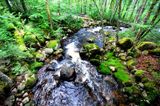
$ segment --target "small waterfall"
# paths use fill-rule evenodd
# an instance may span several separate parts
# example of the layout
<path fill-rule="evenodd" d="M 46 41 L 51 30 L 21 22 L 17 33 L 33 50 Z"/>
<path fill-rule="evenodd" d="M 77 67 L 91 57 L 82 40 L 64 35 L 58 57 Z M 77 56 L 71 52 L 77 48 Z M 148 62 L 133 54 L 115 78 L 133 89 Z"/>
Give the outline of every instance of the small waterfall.
<path fill-rule="evenodd" d="M 99 47 L 103 47 L 103 37 L 99 32 L 101 29 L 101 27 L 95 27 L 97 28 L 87 29 L 82 29 L 78 32 L 72 37 L 67 39 L 64 43 L 64 47 L 63 47 L 65 54 L 64 59 L 61 61 L 54 60 L 49 64 L 40 69 L 38 73 L 38 82 L 36 86 L 35 86 L 33 90 L 34 94 L 34 100 L 36 105 L 41 106 L 98 106 L 111 105 L 113 102 L 114 97 L 112 94 L 113 87 L 111 87 L 109 83 L 105 80 L 105 76 L 102 75 L 97 72 L 96 67 L 95 67 L 89 62 L 81 59 L 80 54 L 79 54 L 83 44 L 87 41 L 88 38 L 93 37 L 97 37 L 94 41 Z M 108 29 L 111 27 L 105 27 Z M 112 78 L 109 75 L 108 78 Z M 116 88 L 117 86 L 118 85 L 113 86 Z"/>

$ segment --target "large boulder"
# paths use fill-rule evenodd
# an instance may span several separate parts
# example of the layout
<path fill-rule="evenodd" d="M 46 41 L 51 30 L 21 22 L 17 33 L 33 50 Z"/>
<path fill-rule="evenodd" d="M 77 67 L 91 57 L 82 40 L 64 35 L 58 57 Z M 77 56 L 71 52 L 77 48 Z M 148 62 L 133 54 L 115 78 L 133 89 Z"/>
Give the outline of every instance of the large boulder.
<path fill-rule="evenodd" d="M 126 51 L 132 47 L 133 45 L 133 43 L 131 39 L 129 38 L 122 38 L 122 40 L 121 38 L 117 44 L 121 49 Z"/>
<path fill-rule="evenodd" d="M 150 54 L 158 56 L 160 56 L 160 48 L 155 48 L 157 49 L 150 50 L 149 53 Z"/>
<path fill-rule="evenodd" d="M 137 47 L 138 49 L 142 51 L 147 50 L 152 50 L 156 48 L 158 46 L 153 42 L 141 42 Z"/>

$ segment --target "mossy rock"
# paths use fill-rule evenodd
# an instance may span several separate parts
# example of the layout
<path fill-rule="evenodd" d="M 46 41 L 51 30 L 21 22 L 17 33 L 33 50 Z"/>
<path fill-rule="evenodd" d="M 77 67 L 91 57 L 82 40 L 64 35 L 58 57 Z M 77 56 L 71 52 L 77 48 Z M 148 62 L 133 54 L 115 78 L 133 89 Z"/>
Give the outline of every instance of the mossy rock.
<path fill-rule="evenodd" d="M 30 76 L 26 79 L 26 82 L 25 87 L 27 88 L 31 88 L 36 84 L 37 80 L 36 76 L 34 74 Z"/>
<path fill-rule="evenodd" d="M 135 74 L 135 76 L 141 77 L 144 73 L 144 71 L 142 70 L 136 70 L 134 74 Z"/>
<path fill-rule="evenodd" d="M 133 43 L 131 39 L 129 38 L 124 38 L 120 39 L 117 45 L 123 50 L 127 50 L 131 48 L 133 45 Z"/>
<path fill-rule="evenodd" d="M 160 56 L 160 48 L 155 48 L 157 49 L 150 50 L 149 53 L 150 54 L 158 56 Z"/>
<path fill-rule="evenodd" d="M 127 61 L 126 65 L 131 71 L 133 68 L 136 64 L 136 60 L 135 59 L 131 59 Z"/>
<path fill-rule="evenodd" d="M 9 84 L 6 83 L 2 81 L 0 81 L 0 95 L 7 95 L 5 94 L 10 92 L 7 92 L 11 89 L 10 88 Z"/>
<path fill-rule="evenodd" d="M 85 44 L 83 47 L 86 51 L 90 52 L 93 51 L 100 50 L 100 49 L 96 44 L 92 43 L 87 43 L 89 44 Z"/>
<path fill-rule="evenodd" d="M 152 50 L 156 48 L 158 46 L 153 42 L 141 42 L 137 47 L 138 49 L 142 51 L 147 50 Z"/>
<path fill-rule="evenodd" d="M 104 31 L 104 35 L 106 36 L 110 35 L 111 32 L 107 31 Z"/>
<path fill-rule="evenodd" d="M 40 59 L 44 57 L 44 55 L 43 54 L 38 52 L 34 52 L 33 55 L 34 55 L 36 59 Z"/>
<path fill-rule="evenodd" d="M 59 41 L 57 40 L 51 40 L 47 43 L 46 47 L 49 48 L 51 48 L 56 49 L 58 46 Z"/>

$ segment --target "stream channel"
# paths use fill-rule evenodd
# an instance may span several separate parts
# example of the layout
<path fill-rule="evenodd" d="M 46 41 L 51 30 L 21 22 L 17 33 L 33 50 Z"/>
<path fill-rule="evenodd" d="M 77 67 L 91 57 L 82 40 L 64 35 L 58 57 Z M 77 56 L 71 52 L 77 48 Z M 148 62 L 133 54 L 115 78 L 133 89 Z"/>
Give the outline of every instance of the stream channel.
<path fill-rule="evenodd" d="M 72 36 L 68 38 L 63 42 L 63 46 L 64 54 L 63 60 L 60 61 L 56 60 L 52 60 L 51 64 L 46 65 L 39 70 L 37 76 L 38 74 L 38 81 L 36 85 L 33 90 L 34 94 L 34 101 L 37 106 L 97 106 L 112 105 L 115 99 L 114 94 L 113 96 L 112 91 L 118 88 L 117 84 L 111 76 L 106 76 L 110 79 L 116 84 L 113 86 L 110 85 L 107 80 L 104 80 L 105 76 L 101 74 L 97 71 L 95 66 L 90 63 L 89 61 L 83 60 L 82 60 L 80 56 L 80 52 L 83 46 L 88 40 L 89 39 L 93 37 L 95 38 L 94 43 L 98 45 L 101 48 L 103 48 L 104 43 L 102 34 L 100 32 L 102 28 L 103 27 L 95 27 L 93 28 L 84 28 L 79 31 Z M 111 26 L 106 26 L 105 28 L 104 26 L 104 31 L 108 31 L 114 33 L 115 33 L 115 29 Z M 127 30 L 125 28 L 121 27 L 121 31 Z"/>

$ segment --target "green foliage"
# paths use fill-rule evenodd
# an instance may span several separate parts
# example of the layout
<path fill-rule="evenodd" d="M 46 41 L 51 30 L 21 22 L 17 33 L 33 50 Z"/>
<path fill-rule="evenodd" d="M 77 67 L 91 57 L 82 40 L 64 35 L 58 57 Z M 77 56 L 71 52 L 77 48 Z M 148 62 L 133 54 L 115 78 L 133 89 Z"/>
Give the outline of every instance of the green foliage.
<path fill-rule="evenodd" d="M 30 67 L 30 68 L 32 72 L 36 72 L 37 68 L 39 68 L 43 66 L 43 62 L 35 62 L 31 64 Z"/>
<path fill-rule="evenodd" d="M 24 65 L 21 63 L 17 61 L 14 65 L 14 67 L 12 67 L 12 73 L 16 75 L 22 74 L 24 72 L 29 71 L 28 66 L 28 64 L 24 64 Z"/>
<path fill-rule="evenodd" d="M 119 80 L 124 83 L 129 81 L 130 79 L 128 72 L 126 70 L 125 66 L 121 63 L 120 59 L 116 58 L 113 54 L 112 52 L 108 52 L 105 56 L 105 60 L 101 62 L 100 67 L 99 65 L 100 72 L 102 72 L 104 74 L 112 74 Z M 111 66 L 115 67 L 117 71 L 116 72 L 112 72 L 110 68 L 110 66 Z"/>
<path fill-rule="evenodd" d="M 142 70 L 136 70 L 135 75 L 138 76 L 142 76 L 144 73 L 144 71 Z"/>

